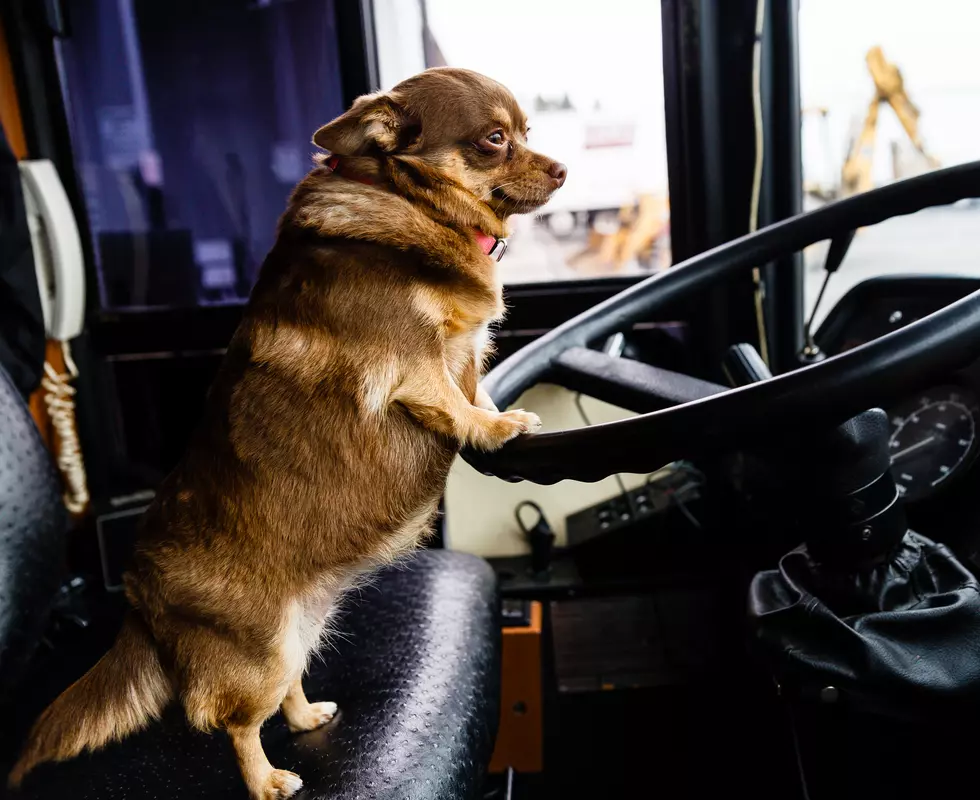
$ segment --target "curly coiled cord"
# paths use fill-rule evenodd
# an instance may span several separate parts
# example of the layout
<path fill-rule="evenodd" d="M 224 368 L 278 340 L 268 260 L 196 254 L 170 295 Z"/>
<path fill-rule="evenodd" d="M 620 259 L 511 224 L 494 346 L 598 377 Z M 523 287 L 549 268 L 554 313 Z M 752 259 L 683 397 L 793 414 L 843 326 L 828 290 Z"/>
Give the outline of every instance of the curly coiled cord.
<path fill-rule="evenodd" d="M 77 367 L 72 359 L 68 342 L 61 341 L 61 346 L 67 372 L 59 373 L 45 360 L 44 375 L 41 382 L 44 393 L 43 399 L 57 439 L 57 463 L 65 484 L 64 502 L 70 513 L 80 514 L 89 503 L 89 495 L 86 472 L 75 422 L 75 388 L 70 384 L 78 375 Z"/>

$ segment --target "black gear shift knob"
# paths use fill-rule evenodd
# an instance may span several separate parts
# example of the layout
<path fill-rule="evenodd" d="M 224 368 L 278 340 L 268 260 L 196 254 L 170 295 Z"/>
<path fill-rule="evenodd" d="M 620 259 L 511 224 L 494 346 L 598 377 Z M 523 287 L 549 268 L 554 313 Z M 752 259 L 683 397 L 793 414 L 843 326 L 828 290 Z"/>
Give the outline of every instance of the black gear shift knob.
<path fill-rule="evenodd" d="M 855 416 L 831 431 L 827 431 L 807 442 L 798 456 L 803 465 L 799 478 L 811 489 L 804 497 L 800 516 L 811 556 L 828 566 L 848 570 L 875 563 L 888 556 L 901 541 L 907 530 L 905 515 L 890 469 L 889 435 L 890 428 L 887 416 L 881 409 L 872 409 Z"/>
<path fill-rule="evenodd" d="M 857 415 L 831 430 L 822 429 L 805 435 L 781 448 L 777 458 L 781 470 L 793 476 L 793 484 L 798 495 L 794 504 L 795 515 L 802 527 L 810 555 L 829 569 L 846 571 L 877 563 L 889 555 L 901 541 L 907 529 L 904 513 L 890 470 L 890 427 L 887 415 L 880 409 L 872 409 Z M 741 343 L 730 347 L 722 364 L 730 384 L 737 387 L 769 379 L 773 376 L 753 345 Z"/>

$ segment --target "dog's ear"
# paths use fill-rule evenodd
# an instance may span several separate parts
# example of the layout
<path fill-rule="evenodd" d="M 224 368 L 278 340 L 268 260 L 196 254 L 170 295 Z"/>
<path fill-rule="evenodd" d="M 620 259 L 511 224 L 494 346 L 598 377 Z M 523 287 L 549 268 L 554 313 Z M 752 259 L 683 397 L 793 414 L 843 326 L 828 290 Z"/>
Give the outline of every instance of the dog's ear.
<path fill-rule="evenodd" d="M 347 112 L 321 128 L 314 134 L 313 143 L 334 154 L 348 156 L 362 155 L 376 148 L 387 155 L 403 149 L 418 137 L 421 127 L 391 94 L 377 93 L 359 97 Z"/>

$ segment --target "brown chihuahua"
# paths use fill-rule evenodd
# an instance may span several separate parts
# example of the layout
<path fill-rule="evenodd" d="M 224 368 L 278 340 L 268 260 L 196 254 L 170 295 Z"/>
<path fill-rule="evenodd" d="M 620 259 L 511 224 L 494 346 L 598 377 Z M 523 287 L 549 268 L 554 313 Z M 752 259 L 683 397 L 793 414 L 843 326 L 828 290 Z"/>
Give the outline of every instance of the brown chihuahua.
<path fill-rule="evenodd" d="M 146 516 L 125 585 L 130 611 L 113 648 L 43 713 L 9 779 L 14 787 L 40 762 L 66 759 L 140 730 L 178 698 L 193 728 L 228 731 L 251 798 L 287 798 L 303 785 L 296 773 L 272 768 L 260 741 L 260 726 L 280 708 L 291 731 L 309 731 L 333 719 L 335 703 L 307 701 L 300 681 L 341 595 L 358 577 L 414 548 L 428 532 L 452 462 L 462 444 L 489 451 L 540 425 L 536 415 L 520 410 L 499 412 L 478 384 L 488 345 L 487 327 L 504 313 L 492 246 L 505 235 L 507 216 L 537 209 L 565 182 L 565 167 L 527 148 L 527 120 L 509 90 L 484 76 L 462 69 L 442 68 L 424 72 L 383 93 L 360 97 L 349 111 L 316 132 L 313 142 L 331 153 L 296 187 L 209 397 L 203 420 L 181 462 L 163 483 Z"/>

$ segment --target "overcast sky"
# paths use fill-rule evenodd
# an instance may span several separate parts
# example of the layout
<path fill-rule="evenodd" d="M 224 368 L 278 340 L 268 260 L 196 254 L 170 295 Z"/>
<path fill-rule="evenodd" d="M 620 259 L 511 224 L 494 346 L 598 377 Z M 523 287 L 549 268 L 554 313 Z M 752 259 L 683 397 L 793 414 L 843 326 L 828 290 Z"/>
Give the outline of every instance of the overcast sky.
<path fill-rule="evenodd" d="M 496 78 L 519 94 L 559 94 L 567 91 L 581 96 L 602 98 L 610 102 L 633 99 L 648 75 L 662 75 L 661 58 L 660 3 L 655 0 L 601 0 L 597 3 L 572 0 L 495 0 L 489 3 L 469 0 L 426 0 L 430 25 L 449 64 L 471 68 Z M 658 95 L 662 106 L 662 86 Z"/>

